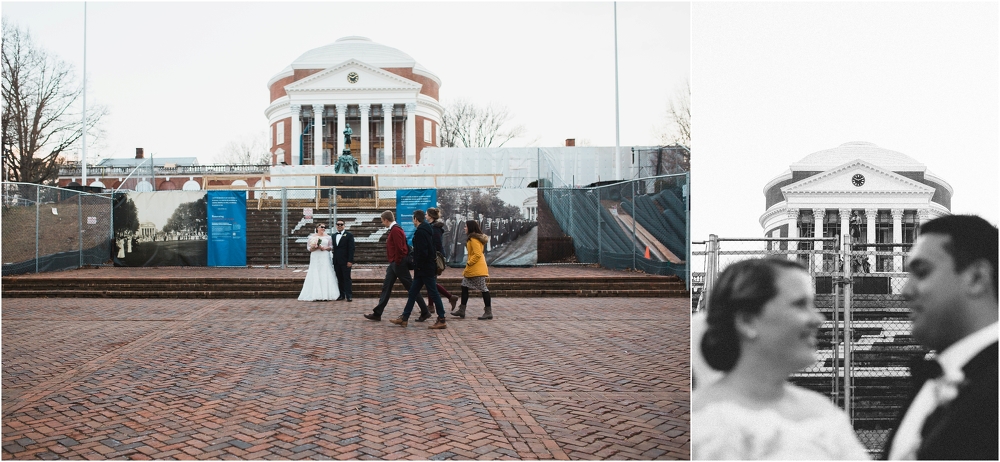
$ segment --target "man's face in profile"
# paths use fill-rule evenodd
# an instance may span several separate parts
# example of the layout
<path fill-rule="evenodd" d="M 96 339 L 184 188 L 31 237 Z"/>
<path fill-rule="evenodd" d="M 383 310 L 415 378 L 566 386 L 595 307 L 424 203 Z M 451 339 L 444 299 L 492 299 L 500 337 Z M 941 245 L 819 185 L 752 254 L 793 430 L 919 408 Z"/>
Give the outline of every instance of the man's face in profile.
<path fill-rule="evenodd" d="M 943 234 L 924 234 L 919 237 L 910 251 L 907 267 L 909 277 L 902 291 L 911 308 L 912 334 L 920 343 L 929 348 L 940 352 L 962 337 L 960 326 L 961 311 L 956 308 L 962 302 L 960 274 L 955 271 L 954 259 L 944 248 L 952 238 Z"/>

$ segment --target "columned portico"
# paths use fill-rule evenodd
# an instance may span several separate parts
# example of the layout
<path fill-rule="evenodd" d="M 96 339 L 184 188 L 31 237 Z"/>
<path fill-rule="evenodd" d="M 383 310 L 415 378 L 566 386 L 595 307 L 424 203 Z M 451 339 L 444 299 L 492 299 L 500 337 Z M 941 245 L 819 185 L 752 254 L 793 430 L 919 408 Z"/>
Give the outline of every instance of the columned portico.
<path fill-rule="evenodd" d="M 382 163 L 387 164 L 393 164 L 393 154 L 392 123 L 393 103 L 383 103 L 382 108 L 384 120 L 383 125 L 383 145 L 384 159 Z"/>
<path fill-rule="evenodd" d="M 416 116 L 415 112 L 416 108 L 416 103 L 406 103 L 405 106 L 406 113 L 405 132 L 405 159 L 407 164 L 416 164 L 416 132 L 415 128 L 416 124 Z"/>
<path fill-rule="evenodd" d="M 438 130 L 444 110 L 438 101 L 440 79 L 405 53 L 362 37 L 344 37 L 333 43 L 307 51 L 267 82 L 271 103 L 264 112 L 274 134 L 269 150 L 273 154 L 283 151 L 285 155 L 274 163 L 331 165 L 347 148 L 361 166 L 375 163 L 412 165 L 418 163 L 421 150 L 436 145 L 433 134 Z M 343 138 L 346 127 L 351 127 L 354 140 Z M 306 146 L 301 145 L 304 133 L 311 142 Z M 290 124 L 291 137 L 281 136 Z"/>
<path fill-rule="evenodd" d="M 361 158 L 360 164 L 365 165 L 369 164 L 369 159 L 370 151 L 369 147 L 370 139 L 369 129 L 370 125 L 369 120 L 370 104 L 366 103 L 359 104 L 361 120 L 360 128 L 361 146 L 360 156 Z"/>
<path fill-rule="evenodd" d="M 903 271 L 909 244 L 914 242 L 919 225 L 930 219 L 949 214 L 953 189 L 943 179 L 927 170 L 926 166 L 904 154 L 882 148 L 866 142 L 849 142 L 828 150 L 815 152 L 790 165 L 788 170 L 773 178 L 764 186 L 765 210 L 759 220 L 765 236 L 775 236 L 786 227 L 790 238 L 812 236 L 819 237 L 853 236 L 855 255 L 851 258 L 852 268 L 867 273 L 879 273 L 889 278 L 888 290 L 898 293 L 902 286 L 895 281 Z M 832 250 L 839 247 L 831 241 L 811 245 L 815 251 L 825 249 L 824 255 L 812 265 L 816 271 L 835 271 L 843 266 Z M 802 248 L 811 247 L 800 242 Z M 872 285 L 864 290 L 875 290 Z"/>
<path fill-rule="evenodd" d="M 299 165 L 301 157 L 301 105 L 290 105 L 291 115 L 291 136 L 290 140 L 291 152 L 291 165 Z"/>

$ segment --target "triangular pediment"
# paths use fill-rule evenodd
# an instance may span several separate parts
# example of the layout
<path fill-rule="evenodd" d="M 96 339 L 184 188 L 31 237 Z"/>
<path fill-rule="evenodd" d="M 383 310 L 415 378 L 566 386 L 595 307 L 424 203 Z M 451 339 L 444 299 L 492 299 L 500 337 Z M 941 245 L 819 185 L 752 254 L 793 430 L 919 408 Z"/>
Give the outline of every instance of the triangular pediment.
<path fill-rule="evenodd" d="M 395 91 L 418 92 L 422 88 L 421 84 L 412 81 L 357 60 L 352 59 L 326 69 L 285 86 L 285 90 L 289 95 L 305 93 L 330 92 L 362 92 Z"/>
<path fill-rule="evenodd" d="M 826 194 L 934 194 L 934 188 L 862 160 L 858 159 L 799 181 L 781 188 L 782 192 L 786 198 L 797 195 Z"/>

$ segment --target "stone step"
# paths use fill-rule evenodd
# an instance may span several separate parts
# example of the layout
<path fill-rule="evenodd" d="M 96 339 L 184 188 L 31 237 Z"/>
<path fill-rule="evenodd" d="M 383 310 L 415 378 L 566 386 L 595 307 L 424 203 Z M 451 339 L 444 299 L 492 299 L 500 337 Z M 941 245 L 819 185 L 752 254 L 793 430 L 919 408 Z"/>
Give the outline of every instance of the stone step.
<path fill-rule="evenodd" d="M 33 290 L 3 289 L 3 298 L 200 298 L 223 299 L 284 298 L 296 298 L 300 291 L 299 287 L 282 290 L 127 290 L 105 289 L 61 289 Z M 687 297 L 687 291 L 656 290 L 636 290 L 568 289 L 564 290 L 550 289 L 520 290 L 490 289 L 492 298 L 536 298 L 603 297 L 626 298 L 630 297 L 651 298 Z M 377 298 L 380 294 L 380 290 L 361 290 L 353 289 L 354 298 Z M 406 298 L 407 294 L 400 286 L 393 289 L 393 297 Z M 479 299 L 478 291 L 469 298 Z"/>
<path fill-rule="evenodd" d="M 304 279 L 287 277 L 265 278 L 211 277 L 171 278 L 153 277 L 113 278 L 76 278 L 72 277 L 48 278 L 41 277 L 25 278 L 4 277 L 1 296 L 14 298 L 35 297 L 169 298 L 296 298 L 301 288 Z M 589 279 L 546 279 L 515 277 L 491 278 L 489 282 L 490 292 L 496 297 L 687 297 L 688 293 L 683 283 L 677 277 L 649 277 L 623 276 L 598 280 Z M 377 297 L 381 292 L 382 278 L 354 278 L 353 291 L 357 297 Z M 449 277 L 438 280 L 449 292 L 460 293 L 461 278 Z M 401 284 L 395 284 L 393 292 L 394 296 L 405 297 L 406 293 Z"/>

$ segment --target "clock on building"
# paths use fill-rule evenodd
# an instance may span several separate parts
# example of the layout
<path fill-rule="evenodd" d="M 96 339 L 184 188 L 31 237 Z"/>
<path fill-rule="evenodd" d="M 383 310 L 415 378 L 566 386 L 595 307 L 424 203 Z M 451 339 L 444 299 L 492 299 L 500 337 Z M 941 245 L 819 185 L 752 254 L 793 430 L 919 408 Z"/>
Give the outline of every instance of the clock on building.
<path fill-rule="evenodd" d="M 854 186 L 859 187 L 865 184 L 865 179 L 864 175 L 860 174 L 855 174 L 852 178 L 852 182 Z"/>
<path fill-rule="evenodd" d="M 353 84 L 353 83 L 357 83 L 359 80 L 359 75 L 355 72 L 350 72 L 347 77 L 348 81 Z"/>

